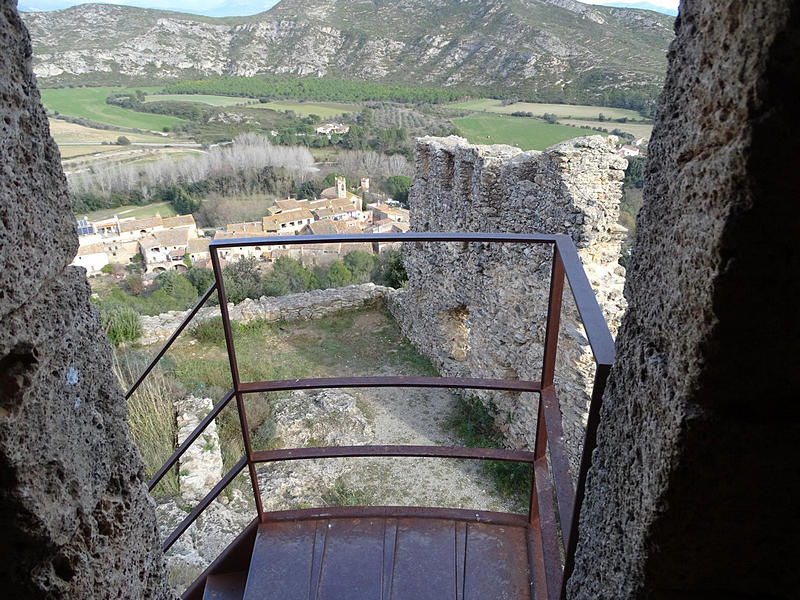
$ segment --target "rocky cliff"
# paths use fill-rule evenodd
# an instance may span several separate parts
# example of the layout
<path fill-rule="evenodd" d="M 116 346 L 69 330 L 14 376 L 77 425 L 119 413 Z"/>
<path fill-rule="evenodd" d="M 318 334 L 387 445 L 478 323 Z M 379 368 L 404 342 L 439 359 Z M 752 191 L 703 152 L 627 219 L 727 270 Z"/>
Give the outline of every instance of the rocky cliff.
<path fill-rule="evenodd" d="M 288 74 L 452 86 L 517 88 L 522 92 L 562 91 L 567 86 L 599 92 L 606 89 L 661 85 L 666 65 L 665 51 L 672 34 L 672 18 L 652 12 L 589 6 L 572 0 L 404 0 L 398 1 L 284 0 L 268 11 L 250 17 L 218 18 L 110 5 L 83 5 L 59 11 L 24 14 L 34 42 L 35 73 L 43 85 L 80 81 L 98 83 L 222 75 Z"/>

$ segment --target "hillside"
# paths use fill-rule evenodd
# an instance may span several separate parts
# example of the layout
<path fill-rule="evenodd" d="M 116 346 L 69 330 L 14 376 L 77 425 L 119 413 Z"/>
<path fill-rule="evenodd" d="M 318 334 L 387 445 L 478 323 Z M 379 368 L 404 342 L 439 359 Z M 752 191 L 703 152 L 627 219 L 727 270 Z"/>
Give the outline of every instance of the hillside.
<path fill-rule="evenodd" d="M 35 71 L 41 85 L 139 83 L 219 75 L 287 74 L 492 89 L 555 100 L 579 90 L 594 94 L 613 89 L 628 89 L 662 85 L 666 64 L 666 48 L 672 36 L 672 18 L 655 12 L 585 5 L 571 0 L 284 0 L 268 11 L 248 17 L 214 18 L 171 12 L 110 5 L 83 5 L 59 11 L 22 14 L 33 38 Z"/>

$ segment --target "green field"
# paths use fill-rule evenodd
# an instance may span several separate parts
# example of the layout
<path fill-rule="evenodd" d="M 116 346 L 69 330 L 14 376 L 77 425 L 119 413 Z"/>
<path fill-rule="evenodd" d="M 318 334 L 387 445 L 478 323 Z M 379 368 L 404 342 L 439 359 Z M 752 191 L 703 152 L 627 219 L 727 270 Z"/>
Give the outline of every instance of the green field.
<path fill-rule="evenodd" d="M 560 119 L 559 123 L 567 125 L 574 125 L 580 127 L 601 127 L 607 129 L 609 132 L 615 129 L 634 135 L 636 137 L 642 137 L 646 139 L 650 138 L 653 128 L 653 124 L 641 123 L 634 123 L 628 122 L 626 123 L 591 121 L 580 119 Z"/>
<path fill-rule="evenodd" d="M 185 121 L 173 117 L 155 114 L 142 113 L 108 104 L 104 101 L 111 91 L 129 91 L 118 88 L 104 87 L 97 88 L 73 88 L 45 89 L 41 90 L 42 100 L 48 110 L 56 111 L 60 114 L 83 118 L 117 127 L 150 130 L 159 130 Z M 157 90 L 161 88 L 142 88 L 146 90 Z"/>
<path fill-rule="evenodd" d="M 258 101 L 252 99 L 239 97 L 198 94 L 158 94 L 154 95 L 149 95 L 145 98 L 145 102 L 173 101 L 184 102 L 193 102 L 207 104 L 213 106 L 231 106 L 241 104 L 253 103 Z"/>
<path fill-rule="evenodd" d="M 306 116 L 310 114 L 315 114 L 323 118 L 327 118 L 349 112 L 360 111 L 361 107 L 352 104 L 348 104 L 331 102 L 303 102 L 281 101 L 262 103 L 251 105 L 250 108 L 258 108 L 275 110 L 284 112 L 290 110 L 294 111 L 298 116 Z"/>
<path fill-rule="evenodd" d="M 503 116 L 483 113 L 471 115 L 467 117 L 452 119 L 455 124 L 461 132 L 471 143 L 480 144 L 507 144 L 518 147 L 524 150 L 543 150 L 550 146 L 562 141 L 586 135 L 595 135 L 599 133 L 588 129 L 557 125 L 552 125 L 533 118 Z"/>
<path fill-rule="evenodd" d="M 624 118 L 639 121 L 644 119 L 640 114 L 632 110 L 609 107 L 581 105 L 535 103 L 520 102 L 503 106 L 501 100 L 491 99 L 479 99 L 459 103 L 447 104 L 448 108 L 505 114 L 510 114 L 516 112 L 531 112 L 535 116 L 541 116 L 546 113 L 554 114 L 560 118 L 591 119 L 596 120 L 601 112 L 607 119 L 615 119 Z"/>
<path fill-rule="evenodd" d="M 154 216 L 157 212 L 161 217 L 169 217 L 177 215 L 174 209 L 167 203 L 156 203 L 144 206 L 127 206 L 125 205 L 114 208 L 103 209 L 88 213 L 76 215 L 80 217 L 87 216 L 90 221 L 96 221 L 112 217 L 116 214 L 121 218 L 135 217 L 136 219 Z"/>

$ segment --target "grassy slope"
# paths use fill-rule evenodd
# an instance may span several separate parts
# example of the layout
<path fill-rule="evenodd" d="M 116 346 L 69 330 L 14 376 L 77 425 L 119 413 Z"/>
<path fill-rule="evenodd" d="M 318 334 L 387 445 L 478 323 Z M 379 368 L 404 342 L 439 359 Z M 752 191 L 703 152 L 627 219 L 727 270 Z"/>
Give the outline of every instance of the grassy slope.
<path fill-rule="evenodd" d="M 475 114 L 467 117 L 459 118 L 453 120 L 462 133 L 471 143 L 482 144 L 507 144 L 518 147 L 524 150 L 543 150 L 552 145 L 562 141 L 586 135 L 594 135 L 598 133 L 591 130 L 558 125 L 553 125 L 530 118 L 511 117 L 491 114 Z"/>
<path fill-rule="evenodd" d="M 109 87 L 99 87 L 97 88 L 75 88 L 45 89 L 41 90 L 43 103 L 48 110 L 57 111 L 61 114 L 88 119 L 113 126 L 149 130 L 158 130 L 184 121 L 173 117 L 155 114 L 142 113 L 107 104 L 105 100 L 109 93 L 117 89 Z"/>

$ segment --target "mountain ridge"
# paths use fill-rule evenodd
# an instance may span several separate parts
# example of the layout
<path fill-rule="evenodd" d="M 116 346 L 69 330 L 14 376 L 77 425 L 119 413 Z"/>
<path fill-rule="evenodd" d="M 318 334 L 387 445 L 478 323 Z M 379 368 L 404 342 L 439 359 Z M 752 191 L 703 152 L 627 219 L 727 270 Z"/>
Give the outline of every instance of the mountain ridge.
<path fill-rule="evenodd" d="M 557 95 L 570 86 L 598 91 L 662 85 L 666 64 L 666 48 L 672 36 L 672 17 L 637 10 L 588 5 L 570 0 L 284 0 L 267 11 L 246 17 L 215 17 L 104 4 L 87 4 L 50 12 L 22 13 L 33 39 L 35 72 L 42 86 L 75 83 L 123 83 L 141 81 L 161 81 L 219 75 L 281 74 L 476 88 L 501 87 L 521 95 Z"/>

